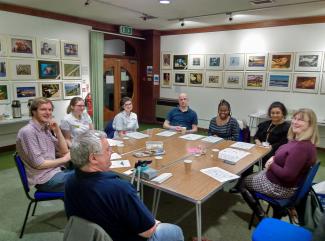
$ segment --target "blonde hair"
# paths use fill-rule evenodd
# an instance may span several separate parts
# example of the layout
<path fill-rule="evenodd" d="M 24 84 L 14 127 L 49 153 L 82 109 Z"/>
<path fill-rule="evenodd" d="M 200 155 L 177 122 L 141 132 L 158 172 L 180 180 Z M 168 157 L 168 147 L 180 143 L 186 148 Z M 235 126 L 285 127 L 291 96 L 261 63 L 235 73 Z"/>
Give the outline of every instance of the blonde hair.
<path fill-rule="evenodd" d="M 291 123 L 291 125 L 288 132 L 288 139 L 291 140 L 296 140 L 300 141 L 305 140 L 310 140 L 313 144 L 317 145 L 319 142 L 319 133 L 317 123 L 317 117 L 313 110 L 306 108 L 302 108 L 293 113 L 292 119 L 293 118 L 297 116 L 298 116 L 303 120 L 309 123 L 309 125 L 308 129 L 299 135 L 299 139 L 294 132 L 293 134 L 292 125 Z"/>

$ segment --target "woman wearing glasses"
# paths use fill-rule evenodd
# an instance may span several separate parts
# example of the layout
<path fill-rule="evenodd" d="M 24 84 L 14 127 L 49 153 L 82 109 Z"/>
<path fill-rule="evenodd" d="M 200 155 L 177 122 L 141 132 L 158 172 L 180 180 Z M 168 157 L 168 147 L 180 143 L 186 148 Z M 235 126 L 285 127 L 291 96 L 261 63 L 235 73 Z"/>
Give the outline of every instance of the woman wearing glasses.
<path fill-rule="evenodd" d="M 92 121 L 90 117 L 85 110 L 85 105 L 84 100 L 80 97 L 76 97 L 72 98 L 68 107 L 67 108 L 67 114 L 61 122 L 61 123 L 60 127 L 68 145 L 70 148 L 72 141 L 72 139 L 90 129 L 93 129 Z"/>

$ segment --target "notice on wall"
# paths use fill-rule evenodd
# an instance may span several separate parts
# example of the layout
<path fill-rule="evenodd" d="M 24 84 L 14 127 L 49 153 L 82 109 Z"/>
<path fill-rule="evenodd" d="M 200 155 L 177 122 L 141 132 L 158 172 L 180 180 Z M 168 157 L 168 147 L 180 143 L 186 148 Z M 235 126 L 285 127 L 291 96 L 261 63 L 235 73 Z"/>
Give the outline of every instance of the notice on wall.
<path fill-rule="evenodd" d="M 153 66 L 147 66 L 146 70 L 147 76 L 148 77 L 152 77 L 153 75 Z"/>
<path fill-rule="evenodd" d="M 153 77 L 154 81 L 153 84 L 155 85 L 159 85 L 159 75 L 158 74 L 154 74 L 154 79 Z"/>

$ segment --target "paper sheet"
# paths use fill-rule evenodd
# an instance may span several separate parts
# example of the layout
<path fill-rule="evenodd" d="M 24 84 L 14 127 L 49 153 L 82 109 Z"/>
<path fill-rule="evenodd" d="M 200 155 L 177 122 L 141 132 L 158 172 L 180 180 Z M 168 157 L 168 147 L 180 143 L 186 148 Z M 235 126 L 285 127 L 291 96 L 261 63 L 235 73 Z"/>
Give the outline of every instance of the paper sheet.
<path fill-rule="evenodd" d="M 255 144 L 248 143 L 244 142 L 237 142 L 233 144 L 229 147 L 233 147 L 243 149 L 248 150 L 255 146 Z"/>
<path fill-rule="evenodd" d="M 117 153 L 112 153 L 111 155 L 111 159 L 110 160 L 122 159 L 121 158 L 122 156 Z"/>
<path fill-rule="evenodd" d="M 230 148 L 226 148 L 219 152 L 218 157 L 219 158 L 230 164 L 235 164 L 240 160 L 246 156 L 249 155 L 249 152 L 244 151 L 236 149 Z"/>
<path fill-rule="evenodd" d="M 197 140 L 204 137 L 203 135 L 193 134 L 188 134 L 178 137 L 186 140 Z"/>
<path fill-rule="evenodd" d="M 136 139 L 140 139 L 148 137 L 150 137 L 146 134 L 141 133 L 139 132 L 128 132 L 126 135 L 129 137 Z"/>
<path fill-rule="evenodd" d="M 165 130 L 167 131 L 163 131 L 156 134 L 158 136 L 160 136 L 169 137 L 174 135 L 178 133 L 177 132 L 171 131 Z"/>
<path fill-rule="evenodd" d="M 107 138 L 107 140 L 110 146 L 118 146 L 124 144 L 123 141 L 120 141 L 112 139 Z"/>
<path fill-rule="evenodd" d="M 218 167 L 213 167 L 209 168 L 201 169 L 200 171 L 209 176 L 220 182 L 226 182 L 230 180 L 238 179 L 239 177 L 240 176 L 231 173 L 225 170 Z"/>
<path fill-rule="evenodd" d="M 216 143 L 224 139 L 216 136 L 209 136 L 204 138 L 203 137 L 202 141 L 213 143 Z"/>
<path fill-rule="evenodd" d="M 120 160 L 116 161 L 111 161 L 112 164 L 110 168 L 115 169 L 113 168 L 117 168 L 130 167 L 130 163 L 129 160 Z"/>

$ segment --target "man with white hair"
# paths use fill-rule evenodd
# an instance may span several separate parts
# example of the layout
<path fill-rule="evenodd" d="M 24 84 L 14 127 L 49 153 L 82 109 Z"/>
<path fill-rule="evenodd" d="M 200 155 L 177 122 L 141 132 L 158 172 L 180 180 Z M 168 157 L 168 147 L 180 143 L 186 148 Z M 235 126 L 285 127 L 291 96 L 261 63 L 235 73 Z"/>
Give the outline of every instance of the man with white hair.
<path fill-rule="evenodd" d="M 115 174 L 109 171 L 111 164 L 110 158 L 112 151 L 109 145 L 104 132 L 93 130 L 89 130 L 74 139 L 70 149 L 71 155 L 71 160 L 75 167 L 75 174 L 70 176 L 65 185 L 65 199 L 64 199 L 67 216 L 78 216 L 101 226 L 111 237 L 115 241 L 138 241 L 142 240 L 155 241 L 184 241 L 182 230 L 178 226 L 170 224 L 162 223 L 156 220 L 144 204 L 139 198 L 136 191 L 132 185 L 126 181 L 121 179 Z"/>

